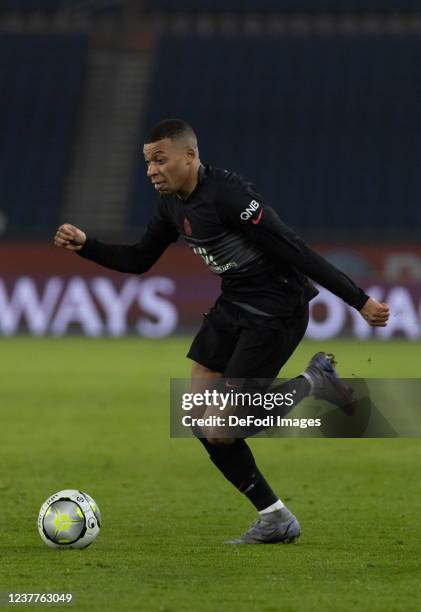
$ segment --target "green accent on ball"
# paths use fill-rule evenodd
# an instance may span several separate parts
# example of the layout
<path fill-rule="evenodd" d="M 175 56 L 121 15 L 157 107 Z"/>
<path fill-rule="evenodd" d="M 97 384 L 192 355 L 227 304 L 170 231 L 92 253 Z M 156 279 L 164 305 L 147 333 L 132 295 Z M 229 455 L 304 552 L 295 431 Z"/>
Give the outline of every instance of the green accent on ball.
<path fill-rule="evenodd" d="M 54 525 L 56 529 L 56 533 L 59 533 L 60 531 L 69 529 L 72 525 L 80 522 L 78 519 L 74 520 L 75 519 L 70 519 L 68 515 L 59 511 L 55 507 L 54 509 L 56 516 L 54 520 Z M 81 513 L 79 508 L 76 509 L 80 512 L 80 515 L 83 519 L 83 514 Z"/>

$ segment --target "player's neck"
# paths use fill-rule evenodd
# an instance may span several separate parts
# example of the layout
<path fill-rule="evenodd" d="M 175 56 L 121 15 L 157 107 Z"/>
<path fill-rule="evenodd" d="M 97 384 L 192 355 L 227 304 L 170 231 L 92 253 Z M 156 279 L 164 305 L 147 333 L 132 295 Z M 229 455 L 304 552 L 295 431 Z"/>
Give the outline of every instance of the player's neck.
<path fill-rule="evenodd" d="M 179 191 L 177 192 L 177 196 L 184 200 L 186 200 L 193 192 L 196 188 L 199 181 L 200 169 L 202 165 L 199 159 L 195 164 L 190 175 Z"/>

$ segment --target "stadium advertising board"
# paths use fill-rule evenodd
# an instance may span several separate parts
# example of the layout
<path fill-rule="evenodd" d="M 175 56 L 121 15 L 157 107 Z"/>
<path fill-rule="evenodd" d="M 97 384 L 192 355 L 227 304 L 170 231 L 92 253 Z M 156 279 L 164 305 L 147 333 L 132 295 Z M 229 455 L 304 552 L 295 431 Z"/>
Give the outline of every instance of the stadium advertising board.
<path fill-rule="evenodd" d="M 148 274 L 140 276 L 124 275 L 102 268 L 73 254 L 64 252 L 44 244 L 11 243 L 0 246 L 0 334 L 8 337 L 24 331 L 32 335 L 49 335 L 60 336 L 70 333 L 79 333 L 89 336 L 120 336 L 131 334 L 154 338 L 163 337 L 179 332 L 192 332 L 200 322 L 201 317 L 218 295 L 219 280 L 208 273 L 201 261 L 184 247 L 177 247 L 168 251 Z M 320 245 L 317 248 L 345 270 L 372 296 L 390 303 L 391 319 L 387 328 L 369 328 L 355 311 L 322 287 L 319 296 L 313 300 L 307 337 L 325 339 L 343 335 L 351 335 L 360 339 L 402 337 L 414 340 L 421 338 L 421 249 L 405 248 L 336 247 Z"/>

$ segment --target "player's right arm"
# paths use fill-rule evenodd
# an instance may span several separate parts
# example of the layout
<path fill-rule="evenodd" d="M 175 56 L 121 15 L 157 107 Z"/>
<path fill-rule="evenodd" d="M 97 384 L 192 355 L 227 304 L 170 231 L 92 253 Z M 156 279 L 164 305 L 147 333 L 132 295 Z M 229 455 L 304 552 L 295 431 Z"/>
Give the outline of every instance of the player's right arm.
<path fill-rule="evenodd" d="M 308 246 L 293 230 L 283 223 L 275 211 L 270 207 L 265 205 L 258 194 L 248 185 L 234 177 L 224 182 L 216 202 L 217 208 L 220 218 L 233 228 L 241 230 L 267 254 L 272 260 L 287 263 L 327 289 L 360 312 L 361 316 L 372 326 L 386 326 L 390 315 L 388 305 L 377 301 L 369 296 L 360 288 L 345 274 Z"/>
<path fill-rule="evenodd" d="M 148 271 L 159 258 L 170 244 L 177 241 L 178 232 L 162 214 L 158 211 L 149 223 L 143 236 L 139 242 L 131 245 L 118 245 L 105 243 L 93 238 L 88 237 L 85 232 L 70 224 L 66 223 L 60 226 L 55 234 L 54 241 L 55 246 L 77 252 L 80 256 L 95 262 L 107 268 L 126 273 L 140 274 Z"/>

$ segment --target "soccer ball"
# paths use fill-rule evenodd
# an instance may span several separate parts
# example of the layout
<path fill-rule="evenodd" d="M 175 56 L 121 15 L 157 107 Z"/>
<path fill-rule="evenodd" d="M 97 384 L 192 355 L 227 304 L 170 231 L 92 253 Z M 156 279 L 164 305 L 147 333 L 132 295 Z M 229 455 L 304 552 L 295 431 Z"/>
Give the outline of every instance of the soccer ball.
<path fill-rule="evenodd" d="M 85 548 L 93 542 L 99 533 L 101 524 L 101 514 L 96 502 L 87 494 L 78 490 L 62 490 L 48 498 L 41 507 L 38 519 L 38 530 L 41 538 L 49 547 L 58 549 L 79 548 Z"/>

